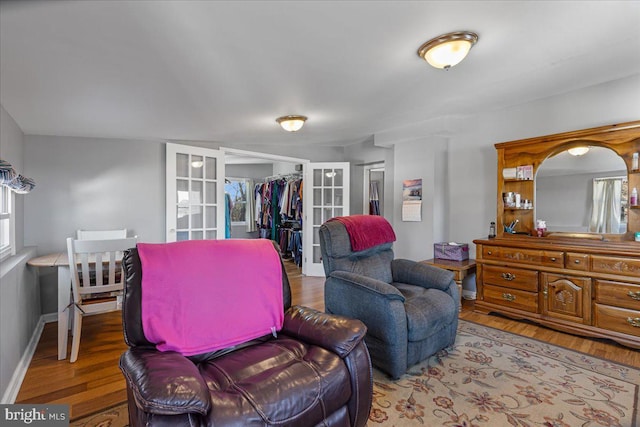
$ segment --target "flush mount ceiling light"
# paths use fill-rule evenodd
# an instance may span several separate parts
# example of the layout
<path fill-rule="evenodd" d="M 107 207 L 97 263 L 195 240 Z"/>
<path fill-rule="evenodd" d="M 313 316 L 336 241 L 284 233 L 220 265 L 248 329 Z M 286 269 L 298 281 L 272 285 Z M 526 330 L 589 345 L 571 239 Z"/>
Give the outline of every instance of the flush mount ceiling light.
<path fill-rule="evenodd" d="M 444 34 L 426 42 L 418 49 L 417 54 L 435 68 L 447 70 L 461 62 L 466 56 L 471 48 L 478 40 L 478 35 L 472 32 L 464 31 L 460 32 L 455 32 Z"/>
<path fill-rule="evenodd" d="M 589 151 L 589 147 L 583 146 L 579 147 L 576 147 L 568 149 L 569 154 L 573 155 L 574 156 L 581 156 L 585 154 Z"/>
<path fill-rule="evenodd" d="M 303 126 L 308 117 L 297 115 L 286 115 L 288 116 L 283 116 L 276 119 L 276 122 L 285 130 L 290 132 L 294 132 L 300 130 Z"/>

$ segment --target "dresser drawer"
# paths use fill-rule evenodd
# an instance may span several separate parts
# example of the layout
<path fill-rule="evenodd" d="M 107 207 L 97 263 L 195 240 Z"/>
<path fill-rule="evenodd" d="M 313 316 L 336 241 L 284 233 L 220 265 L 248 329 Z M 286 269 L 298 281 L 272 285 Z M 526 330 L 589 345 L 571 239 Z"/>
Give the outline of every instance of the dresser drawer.
<path fill-rule="evenodd" d="M 538 291 L 538 271 L 521 269 L 505 266 L 490 266 L 486 265 L 483 269 L 483 281 L 487 284 L 534 292 Z"/>
<path fill-rule="evenodd" d="M 605 305 L 595 304 L 595 326 L 605 329 L 636 336 L 640 336 L 640 311 L 636 310 L 632 310 Z"/>
<path fill-rule="evenodd" d="M 548 251 L 542 251 L 541 264 L 547 266 L 552 266 L 560 268 L 564 268 L 564 252 Z"/>
<path fill-rule="evenodd" d="M 484 259 L 495 260 L 499 260 L 500 258 L 500 254 L 501 248 L 492 246 L 483 246 L 482 252 L 482 256 Z"/>
<path fill-rule="evenodd" d="M 582 271 L 589 271 L 589 261 L 590 255 L 586 254 L 578 253 L 566 253 L 566 259 L 565 263 L 567 269 Z"/>
<path fill-rule="evenodd" d="M 595 298 L 597 303 L 626 308 L 640 311 L 640 285 L 631 284 L 619 282 L 599 280 L 595 280 Z"/>
<path fill-rule="evenodd" d="M 538 293 L 521 291 L 497 286 L 485 285 L 483 289 L 483 294 L 485 302 L 499 305 L 510 308 L 522 310 L 534 313 L 538 312 Z"/>
<path fill-rule="evenodd" d="M 592 255 L 591 258 L 593 272 L 612 274 L 616 274 L 634 277 L 640 277 L 640 259 L 636 258 L 615 257 L 611 256 Z"/>
<path fill-rule="evenodd" d="M 525 249 L 488 246 L 483 247 L 483 259 L 496 260 L 536 265 L 553 266 L 560 268 L 564 268 L 564 252 L 556 251 L 535 250 Z"/>

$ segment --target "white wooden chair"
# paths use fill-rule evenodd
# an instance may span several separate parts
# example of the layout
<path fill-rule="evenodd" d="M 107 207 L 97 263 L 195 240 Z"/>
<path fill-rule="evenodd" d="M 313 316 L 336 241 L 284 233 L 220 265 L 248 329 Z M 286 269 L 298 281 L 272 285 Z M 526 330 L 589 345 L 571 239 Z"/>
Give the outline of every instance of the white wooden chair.
<path fill-rule="evenodd" d="M 77 230 L 77 240 L 92 240 L 115 239 L 122 239 L 127 238 L 127 229 L 103 230 Z"/>
<path fill-rule="evenodd" d="M 78 356 L 83 316 L 111 311 L 120 309 L 124 275 L 122 271 L 121 261 L 124 250 L 135 247 L 137 238 L 90 240 L 79 240 L 68 237 L 67 246 L 72 286 L 73 304 L 73 324 L 72 331 L 73 337 L 70 362 L 75 362 Z"/>

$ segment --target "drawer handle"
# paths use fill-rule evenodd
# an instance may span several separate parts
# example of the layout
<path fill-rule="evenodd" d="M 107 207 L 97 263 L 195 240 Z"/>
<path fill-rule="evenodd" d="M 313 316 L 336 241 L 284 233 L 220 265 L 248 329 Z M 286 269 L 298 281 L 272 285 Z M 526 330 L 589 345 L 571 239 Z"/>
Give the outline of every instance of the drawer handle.
<path fill-rule="evenodd" d="M 488 255 L 492 255 L 492 251 L 488 251 L 487 253 Z"/>
<path fill-rule="evenodd" d="M 640 291 L 637 292 L 629 291 L 628 294 L 629 297 L 635 300 L 640 301 Z"/>
<path fill-rule="evenodd" d="M 502 273 L 501 275 L 503 279 L 508 280 L 506 281 L 511 281 L 515 279 L 516 278 L 515 274 L 509 273 Z"/>
<path fill-rule="evenodd" d="M 580 260 L 579 259 L 575 259 L 577 260 L 574 260 L 575 265 L 576 264 L 580 264 Z"/>
<path fill-rule="evenodd" d="M 503 299 L 507 301 L 512 302 L 516 300 L 516 296 L 513 295 L 509 293 L 503 293 L 502 295 Z M 640 319 L 637 319 L 639 323 L 638 326 L 640 326 Z"/>
<path fill-rule="evenodd" d="M 552 257 L 549 259 L 553 262 L 555 262 L 557 260 L 556 257 Z"/>
<path fill-rule="evenodd" d="M 636 327 L 640 327 L 640 318 L 633 318 L 629 317 L 628 316 L 627 321 L 631 326 Z"/>

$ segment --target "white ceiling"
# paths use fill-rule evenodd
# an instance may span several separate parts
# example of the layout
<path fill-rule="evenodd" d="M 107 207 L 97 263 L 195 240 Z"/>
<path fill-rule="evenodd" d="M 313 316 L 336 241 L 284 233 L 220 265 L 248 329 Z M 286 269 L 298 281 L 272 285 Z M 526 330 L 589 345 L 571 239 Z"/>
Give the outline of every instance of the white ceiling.
<path fill-rule="evenodd" d="M 285 1 L 3 1 L 0 7 L 0 102 L 26 134 L 152 139 L 195 140 L 259 144 L 320 143 L 340 145 L 363 140 L 378 132 L 434 119 L 506 107 L 630 76 L 640 74 L 640 1 Z M 416 55 L 417 48 L 428 39 L 449 31 L 474 30 L 480 38 L 467 59 L 449 71 L 434 70 Z M 276 117 L 288 114 L 308 115 L 307 125 L 295 134 L 284 133 L 275 122 Z"/>

